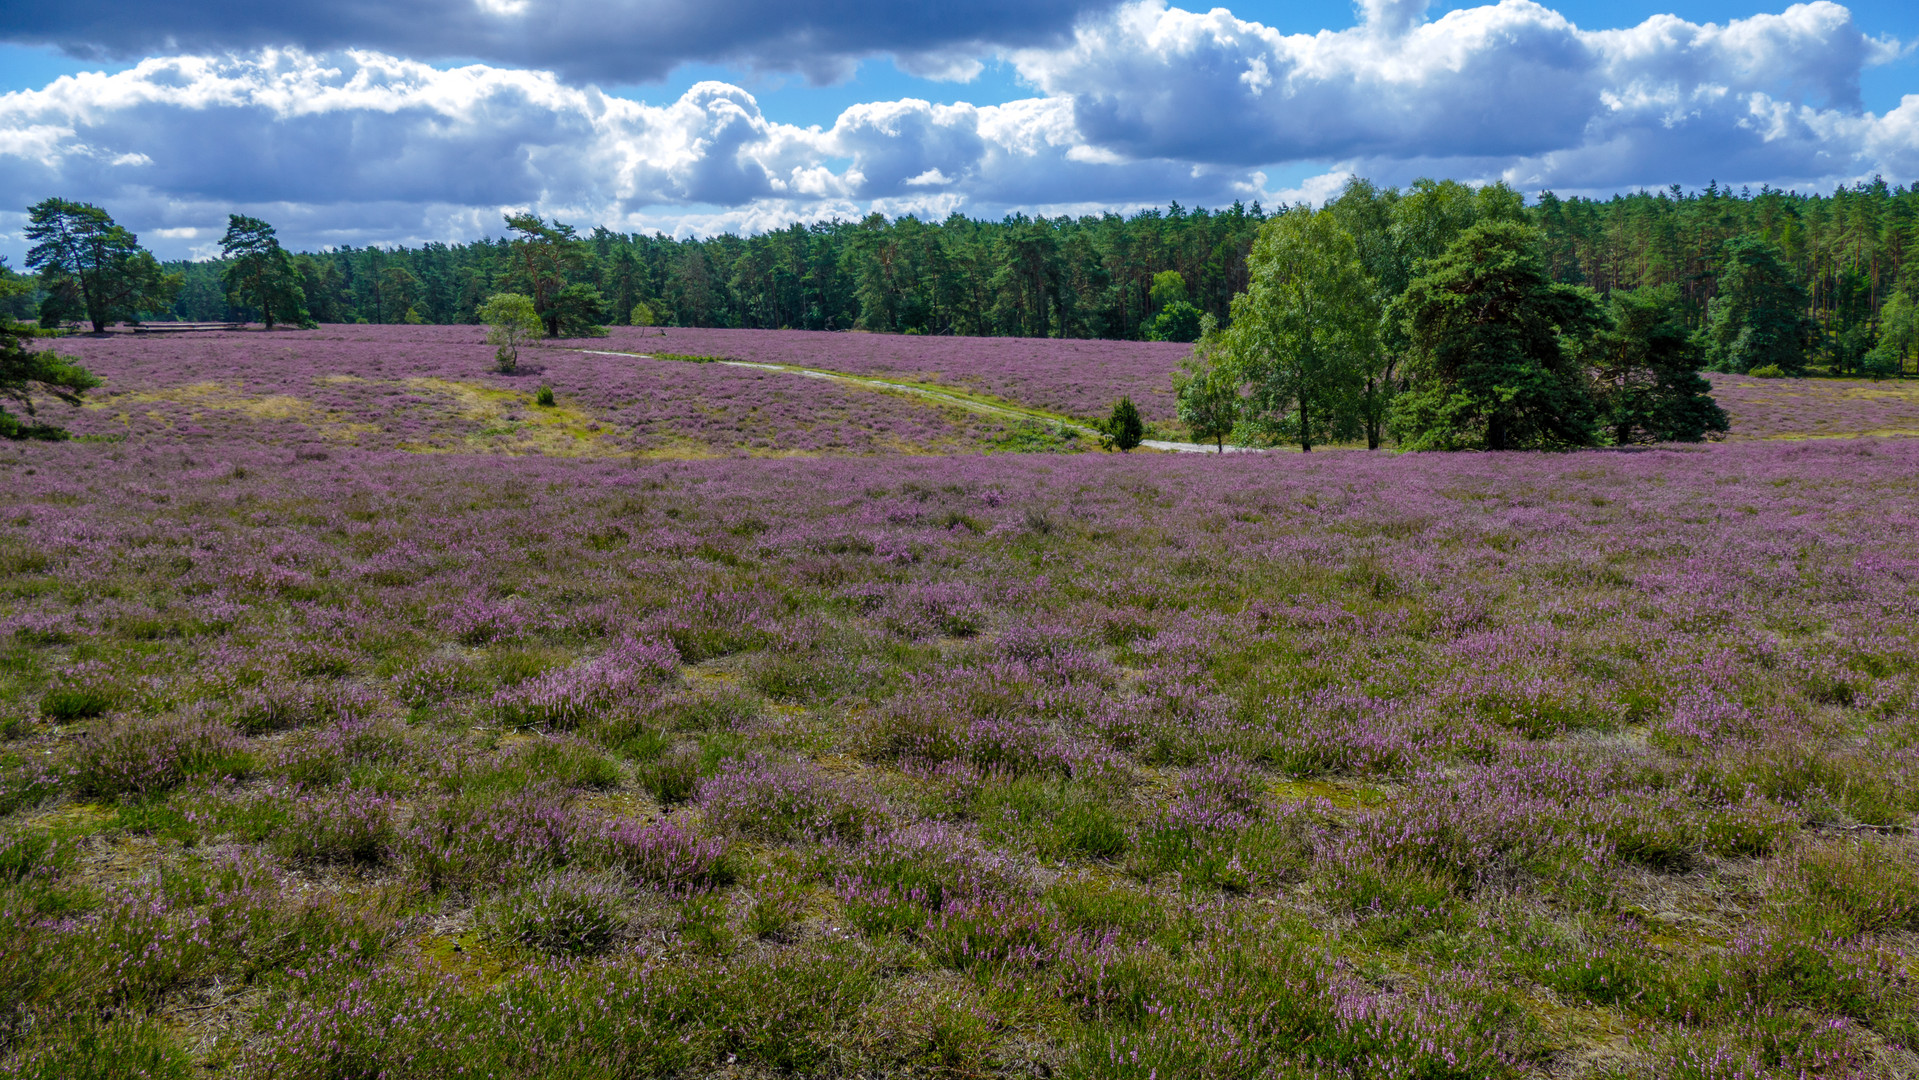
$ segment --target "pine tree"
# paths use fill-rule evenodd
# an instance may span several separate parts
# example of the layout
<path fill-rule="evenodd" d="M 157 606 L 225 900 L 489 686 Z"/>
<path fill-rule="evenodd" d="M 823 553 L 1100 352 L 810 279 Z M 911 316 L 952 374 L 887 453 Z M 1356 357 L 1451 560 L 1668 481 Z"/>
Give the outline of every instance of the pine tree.
<path fill-rule="evenodd" d="M 1809 304 L 1806 294 L 1782 260 L 1780 248 L 1763 238 L 1747 235 L 1727 244 L 1724 269 L 1719 276 L 1719 293 L 1711 302 L 1706 333 L 1709 363 L 1717 371 L 1745 373 L 1757 368 L 1774 368 L 1787 375 L 1803 375 L 1807 362 L 1807 346 L 1814 327 L 1805 312 Z"/>
<path fill-rule="evenodd" d="M 222 278 L 229 294 L 258 309 L 266 329 L 271 330 L 276 321 L 311 326 L 300 274 L 291 255 L 281 246 L 271 225 L 257 218 L 234 214 L 229 216 L 229 224 L 221 244 L 222 256 L 228 262 Z"/>
<path fill-rule="evenodd" d="M 1698 373 L 1702 353 L 1677 317 L 1679 290 L 1671 285 L 1612 293 L 1610 303 L 1611 326 L 1591 339 L 1585 353 L 1593 369 L 1594 395 L 1599 405 L 1601 427 L 1616 445 L 1653 442 L 1696 442 L 1730 430 L 1727 416 L 1711 397 L 1711 384 Z"/>
<path fill-rule="evenodd" d="M 1587 290 L 1550 282 L 1538 252 L 1538 236 L 1531 227 L 1507 222 L 1486 222 L 1467 229 L 1438 259 L 1431 261 L 1390 309 L 1412 345 L 1406 365 L 1409 386 L 1393 401 L 1392 422 L 1404 448 L 1414 450 L 1463 449 L 1509 450 L 1582 446 L 1594 443 L 1596 414 L 1583 371 L 1565 339 L 1579 340 L 1600 328 L 1600 308 Z"/>
<path fill-rule="evenodd" d="M 35 422 L 36 412 L 33 400 L 35 393 L 44 393 L 74 406 L 79 404 L 85 391 L 100 385 L 102 381 L 70 359 L 48 350 L 28 350 L 24 341 L 37 335 L 35 329 L 0 313 L 0 400 L 16 403 L 28 419 L 23 420 L 0 405 L 0 438 L 58 440 L 68 437 L 64 428 Z M 0 266 L 0 300 L 26 293 L 28 280 L 17 278 Z"/>

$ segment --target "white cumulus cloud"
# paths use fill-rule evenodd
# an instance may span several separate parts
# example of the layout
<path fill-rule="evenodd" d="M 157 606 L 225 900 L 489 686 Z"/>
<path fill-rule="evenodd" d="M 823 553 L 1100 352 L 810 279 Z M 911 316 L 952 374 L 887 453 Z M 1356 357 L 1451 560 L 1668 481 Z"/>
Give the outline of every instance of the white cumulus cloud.
<path fill-rule="evenodd" d="M 1525 190 L 1603 191 L 1676 182 L 1823 186 L 1882 173 L 1898 183 L 1919 179 L 1919 95 L 1880 115 L 1860 107 L 1860 71 L 1903 55 L 1904 46 L 1864 35 L 1845 8 L 1824 0 L 1717 25 L 1659 15 L 1627 29 L 1585 29 L 1531 0 L 1508 0 L 1428 18 L 1425 0 L 1364 0 L 1354 28 L 1292 36 L 1217 8 L 1199 13 L 1144 0 L 1081 20 L 1068 41 L 1004 54 L 1036 94 L 992 105 L 907 99 L 853 104 L 828 127 L 782 123 L 750 92 L 725 82 L 699 82 L 675 99 L 654 103 L 613 96 L 550 71 L 476 64 L 447 69 L 378 51 L 269 48 L 245 54 L 151 58 L 124 72 L 64 77 L 41 89 L 0 95 L 0 207 L 18 208 L 53 194 L 105 204 L 126 224 L 174 247 L 217 233 L 232 209 L 268 217 L 295 243 L 417 242 L 497 233 L 503 208 L 528 208 L 578 224 L 689 233 L 880 213 L 1091 212 L 1148 205 L 1322 199 L 1349 170 L 1400 183 L 1422 174 L 1511 182 Z M 0 251 L 17 249 L 20 212 L 0 213 Z"/>

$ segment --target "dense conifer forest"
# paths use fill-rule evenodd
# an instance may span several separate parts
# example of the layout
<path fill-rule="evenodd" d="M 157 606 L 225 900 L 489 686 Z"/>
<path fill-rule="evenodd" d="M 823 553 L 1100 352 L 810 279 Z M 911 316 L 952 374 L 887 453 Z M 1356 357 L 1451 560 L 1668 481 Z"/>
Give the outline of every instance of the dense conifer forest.
<path fill-rule="evenodd" d="M 756 235 L 686 239 L 595 230 L 579 234 L 581 258 L 573 279 L 598 287 L 607 323 L 653 320 L 661 325 L 1132 339 L 1152 335 L 1165 298 L 1153 294 L 1155 275 L 1177 270 L 1196 309 L 1226 321 L 1233 296 L 1247 287 L 1246 256 L 1269 209 L 1237 204 L 1224 210 L 1188 209 L 1175 205 L 1134 214 L 1047 218 L 1014 215 L 993 223 L 954 215 L 936 224 L 909 217 L 824 222 Z M 1852 371 L 1881 338 L 1886 308 L 1904 293 L 1919 292 L 1919 271 L 1907 273 L 1919 205 L 1919 183 L 1902 187 L 1875 180 L 1821 196 L 1769 189 L 1641 192 L 1599 200 L 1542 194 L 1527 204 L 1555 279 L 1605 292 L 1654 285 L 1676 285 L 1688 326 L 1701 329 L 1724 270 L 1729 243 L 1760 236 L 1775 245 L 1803 289 L 1815 328 L 1811 359 L 1835 372 Z M 296 256 L 311 314 L 320 322 L 464 323 L 490 294 L 517 285 L 512 244 L 505 238 L 417 247 L 344 247 Z M 255 315 L 227 295 L 221 260 L 169 264 L 186 278 L 172 313 L 196 321 Z"/>

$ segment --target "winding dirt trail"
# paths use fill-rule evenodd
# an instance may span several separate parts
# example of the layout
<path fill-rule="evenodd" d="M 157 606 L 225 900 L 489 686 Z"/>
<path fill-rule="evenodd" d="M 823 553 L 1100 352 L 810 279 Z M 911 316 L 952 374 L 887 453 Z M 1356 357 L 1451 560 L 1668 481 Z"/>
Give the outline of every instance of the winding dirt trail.
<path fill-rule="evenodd" d="M 1097 438 L 1101 434 L 1091 427 L 1060 415 L 1035 409 L 989 402 L 922 385 L 793 365 L 720 359 L 707 362 L 737 367 L 790 374 L 877 390 L 910 394 L 975 412 L 1007 419 L 1042 422 Z M 1149 439 L 1141 442 L 1143 447 L 1166 452 L 1193 453 L 1215 453 L 1217 448 L 1203 444 Z M 652 354 L 606 350 L 577 349 L 573 351 L 591 355 L 631 357 L 637 359 L 658 359 Z M 1228 445 L 1224 451 L 1229 453 L 1259 452 L 1256 448 Z"/>

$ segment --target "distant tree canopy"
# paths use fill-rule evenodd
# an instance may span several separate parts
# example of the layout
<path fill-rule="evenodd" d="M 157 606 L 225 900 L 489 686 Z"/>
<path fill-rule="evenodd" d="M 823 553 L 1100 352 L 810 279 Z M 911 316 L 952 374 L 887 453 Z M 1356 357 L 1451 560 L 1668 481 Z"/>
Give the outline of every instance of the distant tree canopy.
<path fill-rule="evenodd" d="M 1705 332 L 1711 364 L 1716 370 L 1743 373 L 1762 367 L 1775 368 L 1788 375 L 1804 374 L 1816 326 L 1807 312 L 1809 297 L 1780 257 L 1779 248 L 1763 238 L 1747 236 L 1729 242 L 1720 276 L 1720 288 L 1709 304 Z"/>
<path fill-rule="evenodd" d="M 1232 322 L 1210 346 L 1223 367 L 1251 389 L 1242 414 L 1265 434 L 1310 451 L 1315 443 L 1352 437 L 1361 430 L 1361 399 L 1366 373 L 1373 369 L 1378 348 L 1378 287 L 1360 260 L 1357 243 L 1332 212 L 1299 207 L 1264 224 L 1249 259 L 1251 283 L 1232 303 Z"/>
<path fill-rule="evenodd" d="M 1406 449 L 1548 449 L 1587 445 L 1595 441 L 1597 419 L 1584 374 L 1569 343 L 1585 339 L 1603 326 L 1601 310 L 1590 290 L 1551 282 L 1537 251 L 1537 235 L 1530 226 L 1508 221 L 1485 221 L 1466 229 L 1438 258 L 1421 263 L 1422 271 L 1388 310 L 1411 344 L 1405 362 L 1406 386 L 1393 402 L 1391 424 Z"/>
<path fill-rule="evenodd" d="M 1265 224 L 1249 259 L 1250 285 L 1234 302 L 1230 327 L 1208 330 L 1187 369 L 1174 377 L 1182 415 L 1195 432 L 1212 418 L 1201 411 L 1213 379 L 1230 383 L 1239 405 L 1236 439 L 1311 448 L 1317 443 L 1363 439 L 1371 449 L 1391 436 L 1403 450 L 1552 449 L 1607 443 L 1701 440 L 1727 431 L 1728 423 L 1698 371 L 1703 352 L 1681 321 L 1679 294 L 1672 286 L 1614 292 L 1608 304 L 1592 289 L 1551 280 L 1542 251 L 1542 237 L 1508 191 L 1423 182 L 1406 193 L 1383 192 L 1357 179 L 1322 211 L 1296 207 Z"/>
<path fill-rule="evenodd" d="M 52 197 L 30 207 L 26 238 L 33 243 L 27 258 L 27 267 L 38 272 L 45 293 L 40 312 L 42 326 L 52 328 L 71 318 L 89 321 L 95 332 L 102 332 L 112 323 L 166 310 L 181 287 L 182 276 L 166 273 L 152 255 L 137 244 L 137 236 L 117 224 L 102 208 Z"/>
<path fill-rule="evenodd" d="M 1174 206 L 1132 214 L 977 221 L 956 214 L 932 223 L 909 216 L 802 224 L 756 235 L 686 239 L 594 229 L 586 234 L 535 218 L 578 256 L 556 275 L 520 243 L 544 234 L 514 230 L 510 239 L 391 248 L 346 247 L 295 256 L 311 315 L 318 321 L 473 323 L 484 299 L 505 290 L 532 294 L 535 274 L 600 291 L 602 319 L 629 323 L 637 311 L 658 325 L 1111 338 L 1145 338 L 1169 303 L 1151 295 L 1161 273 L 1177 272 L 1193 309 L 1228 325 L 1232 298 L 1247 288 L 1246 257 L 1269 212 L 1256 204 L 1211 211 Z M 1881 350 L 1889 301 L 1919 293 L 1919 271 L 1909 270 L 1919 229 L 1919 184 L 1898 188 L 1876 180 L 1818 196 L 1767 189 L 1642 192 L 1599 201 L 1540 194 L 1530 205 L 1510 187 L 1424 180 L 1397 190 L 1358 181 L 1331 204 L 1387 301 L 1405 290 L 1419 260 L 1436 258 L 1464 228 L 1483 220 L 1523 220 L 1536 226 L 1546 276 L 1555 283 L 1588 286 L 1600 294 L 1671 284 L 1679 294 L 1673 314 L 1690 333 L 1705 329 L 1735 239 L 1765 239 L 1806 298 L 1808 366 L 1844 374 L 1892 370 L 1891 350 Z M 187 279 L 171 310 L 179 319 L 233 318 L 217 262 L 167 264 Z M 537 299 L 550 332 L 558 332 L 557 291 Z M 1384 408 L 1375 396 L 1370 425 L 1383 432 Z"/>
<path fill-rule="evenodd" d="M 1729 419 L 1710 396 L 1711 386 L 1698 372 L 1703 353 L 1678 319 L 1677 287 L 1668 285 L 1611 293 L 1609 326 L 1588 341 L 1586 361 L 1591 365 L 1600 429 L 1615 444 L 1697 440 L 1729 431 Z"/>
<path fill-rule="evenodd" d="M 281 246 L 271 225 L 257 218 L 234 214 L 229 216 L 229 224 L 220 246 L 225 266 L 223 280 L 229 295 L 258 310 L 266 329 L 271 330 L 276 321 L 303 324 L 311 323 L 299 272 L 291 255 Z"/>

